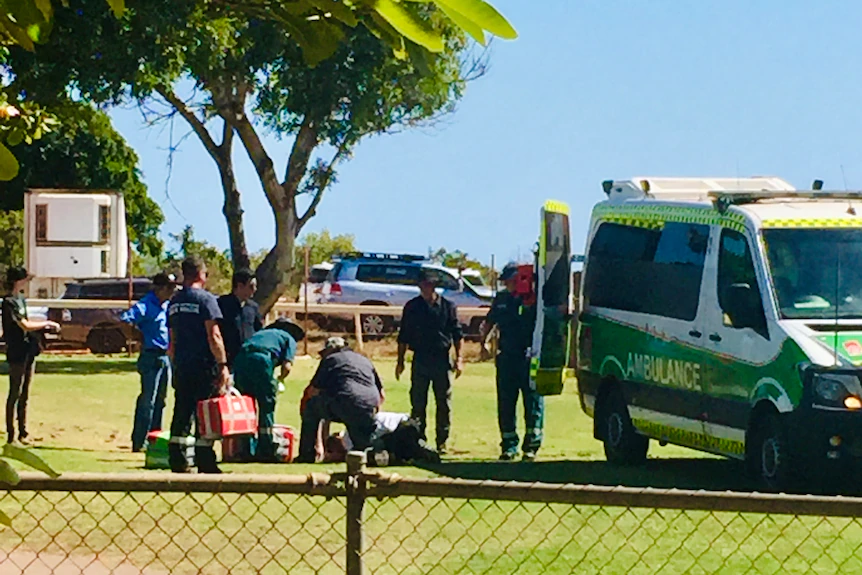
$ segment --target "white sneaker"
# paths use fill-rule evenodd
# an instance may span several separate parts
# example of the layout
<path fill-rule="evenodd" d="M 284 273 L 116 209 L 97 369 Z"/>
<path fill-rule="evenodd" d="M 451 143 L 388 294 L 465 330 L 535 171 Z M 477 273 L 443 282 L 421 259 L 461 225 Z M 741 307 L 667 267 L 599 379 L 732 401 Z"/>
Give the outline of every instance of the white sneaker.
<path fill-rule="evenodd" d="M 278 386 L 278 392 L 281 393 L 285 391 L 285 387 L 283 383 L 279 381 Z"/>

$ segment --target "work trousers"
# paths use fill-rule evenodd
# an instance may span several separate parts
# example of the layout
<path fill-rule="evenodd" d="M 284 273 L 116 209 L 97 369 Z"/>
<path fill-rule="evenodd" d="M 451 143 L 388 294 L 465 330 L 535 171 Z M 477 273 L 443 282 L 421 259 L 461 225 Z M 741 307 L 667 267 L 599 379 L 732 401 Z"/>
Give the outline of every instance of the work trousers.
<path fill-rule="evenodd" d="M 244 395 L 252 397 L 256 400 L 258 411 L 258 434 L 256 439 L 252 438 L 249 442 L 251 455 L 256 459 L 262 461 L 274 461 L 276 453 L 273 437 L 273 428 L 275 424 L 275 416 L 277 385 L 274 375 L 275 365 L 271 354 L 263 352 L 249 352 L 243 351 L 236 358 L 234 364 L 234 384 L 237 390 Z"/>
<path fill-rule="evenodd" d="M 32 355 L 28 355 L 21 361 L 9 362 L 9 388 L 6 406 L 6 417 L 7 439 L 9 443 L 15 440 L 15 416 L 17 411 L 19 438 L 26 438 L 28 434 L 26 429 L 27 409 L 30 387 L 35 370 L 35 359 Z"/>
<path fill-rule="evenodd" d="M 182 442 L 190 434 L 193 421 L 195 424 L 195 463 L 199 471 L 206 473 L 217 471 L 217 464 L 212 441 L 200 438 L 200 423 L 197 419 L 197 403 L 213 396 L 215 389 L 214 385 L 215 375 L 213 370 L 204 369 L 200 372 L 188 373 L 175 373 L 175 403 L 173 417 L 170 430 L 171 436 L 169 447 L 169 460 L 172 471 L 177 472 L 186 472 L 188 464 L 183 451 Z"/>
<path fill-rule="evenodd" d="M 526 429 L 522 448 L 524 452 L 535 452 L 540 448 L 543 437 L 544 399 L 530 383 L 530 359 L 519 354 L 500 353 L 496 359 L 496 382 L 497 390 L 498 422 L 501 435 L 501 452 L 511 454 L 517 452 L 519 438 L 516 423 L 516 410 L 519 394 L 522 396 Z"/>
<path fill-rule="evenodd" d="M 137 399 L 131 440 L 133 451 L 143 448 L 148 432 L 161 429 L 166 396 L 171 376 L 171 366 L 169 358 L 165 352 L 154 350 L 143 350 L 138 359 L 137 366 L 141 381 L 141 391 Z"/>
<path fill-rule="evenodd" d="M 355 404 L 344 398 L 327 396 L 320 394 L 309 399 L 302 413 L 299 452 L 299 459 L 307 461 L 314 461 L 316 455 L 315 445 L 320 424 L 323 420 L 339 422 L 344 424 L 353 443 L 353 451 L 364 451 L 371 447 L 371 438 L 375 428 L 375 415 L 376 409 Z"/>
<path fill-rule="evenodd" d="M 427 407 L 429 392 L 429 388 L 433 389 L 436 407 L 435 425 L 436 429 L 436 445 L 440 447 L 446 444 L 450 434 L 451 420 L 451 405 L 452 389 L 450 375 L 450 366 L 448 357 L 434 361 L 428 360 L 416 361 L 414 356 L 411 373 L 411 387 L 410 391 L 411 405 L 411 417 L 419 421 L 423 441 L 427 439 L 426 433 L 427 421 Z"/>

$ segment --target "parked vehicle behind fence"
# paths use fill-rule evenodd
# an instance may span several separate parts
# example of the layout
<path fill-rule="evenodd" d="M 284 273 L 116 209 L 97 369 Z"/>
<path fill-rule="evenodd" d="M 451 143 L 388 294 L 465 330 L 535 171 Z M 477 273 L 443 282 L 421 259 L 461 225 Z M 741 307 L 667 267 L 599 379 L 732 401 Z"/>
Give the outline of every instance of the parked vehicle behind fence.
<path fill-rule="evenodd" d="M 140 341 L 140 333 L 134 328 L 120 321 L 119 316 L 128 306 L 106 309 L 85 309 L 57 308 L 48 310 L 48 319 L 55 321 L 61 325 L 61 332 L 57 343 L 65 345 L 87 347 L 91 352 L 101 354 L 119 353 L 125 349 L 130 335 L 134 343 Z M 66 290 L 60 299 L 109 300 L 128 301 L 129 280 L 125 278 L 81 280 L 67 284 Z M 143 297 L 151 288 L 151 280 L 147 278 L 135 278 L 132 282 L 133 291 L 131 300 L 136 301 Z"/>
<path fill-rule="evenodd" d="M 425 257 L 413 255 L 370 253 L 353 253 L 338 258 L 323 287 L 321 303 L 356 305 L 395 306 L 400 307 L 420 293 L 417 285 L 420 270 L 425 269 L 437 276 L 439 284 L 438 292 L 460 307 L 489 307 L 491 302 L 490 294 L 483 296 L 469 282 L 458 278 L 458 272 L 429 262 Z M 379 336 L 394 331 L 398 324 L 398 317 L 376 314 L 361 314 L 362 332 L 370 336 Z M 479 335 L 482 318 L 476 317 L 465 327 L 465 333 L 472 336 Z M 329 316 L 342 323 L 352 322 L 352 316 Z"/>

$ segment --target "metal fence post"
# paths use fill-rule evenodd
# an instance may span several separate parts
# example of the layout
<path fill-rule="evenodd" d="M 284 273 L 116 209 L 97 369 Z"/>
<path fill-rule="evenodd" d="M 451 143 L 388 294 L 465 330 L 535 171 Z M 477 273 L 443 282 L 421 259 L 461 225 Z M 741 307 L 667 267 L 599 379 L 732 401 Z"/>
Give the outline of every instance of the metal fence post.
<path fill-rule="evenodd" d="M 365 470 L 366 458 L 366 452 L 351 452 L 347 454 L 346 515 L 346 556 L 347 575 L 363 575 L 364 571 L 362 559 L 362 553 L 364 549 L 363 516 L 364 503 L 366 494 L 366 482 L 363 475 Z"/>

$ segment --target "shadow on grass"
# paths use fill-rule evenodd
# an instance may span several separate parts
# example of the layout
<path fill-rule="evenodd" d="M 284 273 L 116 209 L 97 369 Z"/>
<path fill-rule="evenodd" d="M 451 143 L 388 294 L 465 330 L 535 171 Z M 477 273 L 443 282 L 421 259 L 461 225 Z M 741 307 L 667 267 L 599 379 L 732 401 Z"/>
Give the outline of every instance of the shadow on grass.
<path fill-rule="evenodd" d="M 36 360 L 36 374 L 59 374 L 80 375 L 134 373 L 137 369 L 135 361 L 124 358 L 110 358 L 106 359 L 96 358 L 87 358 L 83 359 L 58 359 Z M 0 365 L 0 375 L 8 375 L 8 366 L 5 362 Z"/>
<path fill-rule="evenodd" d="M 746 476 L 742 462 L 731 460 L 699 458 L 678 458 L 674 459 L 651 459 L 642 467 L 627 467 L 615 466 L 603 461 L 555 461 L 528 463 L 512 463 L 481 461 L 456 461 L 423 466 L 427 470 L 445 477 L 479 480 L 555 483 L 566 483 L 609 486 L 642 487 L 695 490 L 749 492 L 764 491 L 763 486 Z M 796 482 L 786 488 L 786 492 L 798 494 L 862 496 L 862 487 L 856 481 L 828 475 Z"/>
<path fill-rule="evenodd" d="M 555 483 L 567 483 L 615 486 L 717 490 L 750 491 L 757 486 L 744 476 L 742 463 L 736 461 L 717 459 L 691 458 L 687 459 L 651 459 L 642 467 L 624 467 L 612 465 L 604 461 L 555 461 L 527 463 L 520 462 L 456 461 L 423 467 L 442 476 L 465 479 Z"/>

